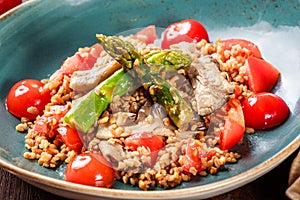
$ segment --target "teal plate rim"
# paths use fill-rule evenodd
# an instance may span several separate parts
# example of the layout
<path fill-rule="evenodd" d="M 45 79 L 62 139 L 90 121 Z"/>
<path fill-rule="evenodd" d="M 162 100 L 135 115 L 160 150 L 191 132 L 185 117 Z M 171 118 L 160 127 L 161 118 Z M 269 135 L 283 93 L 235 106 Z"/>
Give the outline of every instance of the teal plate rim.
<path fill-rule="evenodd" d="M 271 153 L 266 153 L 267 159 L 260 162 L 254 166 L 245 166 L 246 170 L 238 174 L 233 173 L 233 176 L 213 182 L 209 182 L 203 185 L 198 185 L 192 182 L 192 186 L 187 185 L 173 189 L 165 190 L 143 191 L 129 188 L 125 189 L 119 189 L 113 188 L 109 189 L 86 186 L 63 181 L 61 179 L 38 173 L 20 165 L 18 165 L 18 161 L 11 158 L 0 157 L 0 166 L 35 186 L 47 190 L 51 188 L 50 192 L 63 196 L 71 198 L 88 198 L 86 197 L 97 198 L 140 199 L 172 199 L 195 198 L 207 198 L 230 191 L 246 184 L 254 180 L 268 172 L 277 166 L 296 150 L 300 145 L 300 137 L 298 133 L 298 136 L 288 139 L 288 145 Z M 287 126 L 291 131 L 300 132 L 300 127 L 295 125 L 300 119 L 300 101 L 295 102 L 295 107 L 289 119 L 284 126 Z M 11 17 L 16 13 L 26 11 L 25 9 L 40 1 L 29 1 L 0 16 L 0 21 L 2 22 Z M 251 142 L 264 133 L 259 133 L 254 136 L 249 136 L 246 140 Z M 0 147 L 0 156 L 5 154 L 5 148 Z M 279 127 L 279 131 L 283 131 L 285 127 Z M 122 186 L 116 185 L 116 187 L 122 188 Z M 2 104 L 4 99 L 0 99 Z M 4 111 L 2 106 L 0 111 Z M 248 163 L 240 163 L 245 165 Z M 235 166 L 231 165 L 230 168 Z M 9 119 L 13 119 L 11 116 Z"/>

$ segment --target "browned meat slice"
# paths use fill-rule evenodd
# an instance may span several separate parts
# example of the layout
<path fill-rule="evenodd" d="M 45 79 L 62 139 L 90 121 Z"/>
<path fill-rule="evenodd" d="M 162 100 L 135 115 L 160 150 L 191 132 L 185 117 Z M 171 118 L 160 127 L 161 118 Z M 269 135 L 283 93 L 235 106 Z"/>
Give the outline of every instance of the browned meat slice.
<path fill-rule="evenodd" d="M 97 85 L 108 77 L 112 74 L 117 70 L 121 68 L 121 65 L 116 61 L 112 60 L 108 62 L 101 66 L 95 66 L 91 69 L 90 70 L 78 71 L 74 72 L 71 78 L 70 85 L 70 86 L 74 91 L 76 93 L 85 93 L 91 90 L 97 86 Z"/>
<path fill-rule="evenodd" d="M 195 100 L 196 105 L 197 109 L 199 115 L 203 116 L 207 115 L 211 113 L 215 110 L 219 108 L 227 102 L 229 95 L 233 93 L 234 89 L 234 85 L 228 82 L 222 75 L 219 69 L 218 63 L 210 56 L 202 56 L 193 60 L 191 67 L 187 71 L 188 76 L 191 80 L 192 87 L 194 88 Z"/>
<path fill-rule="evenodd" d="M 167 116 L 163 107 L 156 103 L 152 104 L 148 103 L 145 103 L 138 112 L 138 117 L 136 114 L 128 112 L 118 112 L 108 115 L 111 120 L 115 122 L 113 126 L 118 127 L 114 129 L 110 127 L 109 123 L 102 123 L 98 125 L 98 129 L 95 136 L 99 139 L 104 139 L 126 137 L 135 134 L 143 132 L 151 132 L 154 134 L 164 136 L 170 136 L 174 135 L 174 131 L 175 127 L 171 124 L 164 125 L 164 120 Z M 117 133 L 116 129 L 121 129 L 123 130 Z"/>
<path fill-rule="evenodd" d="M 234 85 L 228 82 L 222 75 L 219 69 L 219 63 L 210 56 L 205 52 L 201 52 L 201 50 L 197 48 L 197 44 L 184 42 L 180 42 L 182 43 L 172 45 L 170 48 L 179 49 L 189 54 L 193 60 L 190 68 L 186 70 L 187 74 L 190 79 L 194 92 L 194 97 L 189 97 L 194 109 L 197 110 L 198 114 L 202 116 L 208 115 L 220 107 L 227 102 L 229 95 L 233 93 L 234 89 Z"/>
<path fill-rule="evenodd" d="M 173 133 L 174 128 L 172 125 L 166 126 L 165 127 L 163 119 L 167 116 L 163 107 L 155 102 L 153 105 L 151 105 L 147 103 L 139 110 L 137 119 L 136 124 L 129 126 L 124 126 L 124 132 L 134 134 L 142 132 L 151 132 L 154 134 L 163 136 L 167 136 L 174 135 L 174 131 Z"/>
<path fill-rule="evenodd" d="M 113 164 L 117 165 L 118 162 L 122 161 L 125 157 L 125 152 L 120 144 L 116 143 L 113 143 L 108 140 L 104 140 L 106 141 L 100 141 L 98 145 L 99 148 L 103 156 Z"/>

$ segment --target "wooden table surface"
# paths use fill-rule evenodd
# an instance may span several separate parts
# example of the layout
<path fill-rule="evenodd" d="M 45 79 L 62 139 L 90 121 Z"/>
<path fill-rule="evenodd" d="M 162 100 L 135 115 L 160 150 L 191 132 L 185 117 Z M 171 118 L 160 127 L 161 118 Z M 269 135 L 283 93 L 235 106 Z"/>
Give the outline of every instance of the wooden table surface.
<path fill-rule="evenodd" d="M 295 152 L 281 164 L 273 170 L 262 177 L 251 183 L 235 190 L 231 192 L 218 196 L 208 199 L 211 200 L 274 200 L 289 200 L 285 195 L 285 191 L 288 186 L 287 181 L 290 167 L 293 160 L 297 156 L 298 151 Z M 67 198 L 60 197 L 53 194 L 49 191 L 44 191 L 33 186 L 25 182 L 13 175 L 9 173 L 0 167 L 0 200 L 64 200 Z"/>

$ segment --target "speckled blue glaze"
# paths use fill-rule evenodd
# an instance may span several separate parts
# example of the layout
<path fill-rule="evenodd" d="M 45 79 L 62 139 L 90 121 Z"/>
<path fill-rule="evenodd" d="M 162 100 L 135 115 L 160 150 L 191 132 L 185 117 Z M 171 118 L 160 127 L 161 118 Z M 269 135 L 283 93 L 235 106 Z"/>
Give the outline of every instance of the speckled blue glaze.
<path fill-rule="evenodd" d="M 228 37 L 231 35 L 244 38 L 250 35 L 250 39 L 259 44 L 261 43 L 263 55 L 270 55 L 269 59 L 281 72 L 281 79 L 274 91 L 284 98 L 288 103 L 291 109 L 291 115 L 285 124 L 277 128 L 265 131 L 261 131 L 246 137 L 244 143 L 236 149 L 244 156 L 237 165 L 227 165 L 228 171 L 204 178 L 196 177 L 190 182 L 184 183 L 173 189 L 176 193 L 176 189 L 205 186 L 207 184 L 220 182 L 244 173 L 248 173 L 255 178 L 271 169 L 272 167 L 264 168 L 264 172 L 250 170 L 276 159 L 280 162 L 299 146 L 300 120 L 300 81 L 292 74 L 300 74 L 300 61 L 296 59 L 288 59 L 287 63 L 281 63 L 282 58 L 272 55 L 272 51 L 276 52 L 277 45 L 285 46 L 278 40 L 274 41 L 274 49 L 267 48 L 263 38 L 268 37 L 282 27 L 287 27 L 295 33 L 290 40 L 300 41 L 300 1 L 257 1 L 243 0 L 238 2 L 234 1 L 204 0 L 200 1 L 194 0 L 176 1 L 172 0 L 148 1 L 143 0 L 111 1 L 89 0 L 57 0 L 49 1 L 35 0 L 29 2 L 10 13 L 0 18 L 0 156 L 0 165 L 15 173 L 19 173 L 17 166 L 31 172 L 44 175 L 45 182 L 48 176 L 57 179 L 63 179 L 64 166 L 54 170 L 44 168 L 38 165 L 36 161 L 29 161 L 22 158 L 24 151 L 24 135 L 15 131 L 15 126 L 19 121 L 5 110 L 5 99 L 10 87 L 20 79 L 32 78 L 39 79 L 46 78 L 58 68 L 63 60 L 74 53 L 78 47 L 89 46 L 96 42 L 95 33 L 102 33 L 111 35 L 134 28 L 144 27 L 150 24 L 154 24 L 160 27 L 164 27 L 173 22 L 188 18 L 193 18 L 199 20 L 206 26 L 212 41 L 223 37 L 222 32 Z M 293 49 L 293 56 L 300 57 L 300 44 L 291 42 L 289 50 L 281 52 L 283 58 L 290 56 Z M 126 190 L 139 190 L 136 188 L 116 182 L 112 188 Z M 199 192 L 192 195 L 199 197 L 213 196 L 215 194 L 207 192 L 202 196 L 200 187 Z M 269 26 L 260 34 L 260 28 L 254 25 Z M 28 177 L 26 173 L 19 176 L 32 181 L 33 177 Z M 289 32 L 283 33 L 279 36 L 290 37 Z M 153 198 L 166 198 L 153 193 Z M 247 33 L 244 37 L 242 27 L 246 27 Z M 182 190 L 178 195 L 182 197 L 186 191 Z M 251 38 L 252 32 L 260 37 Z M 92 195 L 98 197 L 102 195 L 96 192 Z M 227 191 L 234 188 L 227 187 L 223 191 Z M 243 185 L 243 180 L 236 179 L 241 182 L 238 186 Z M 116 193 L 110 195 L 119 198 Z M 292 98 L 289 91 L 294 91 Z M 244 183 L 253 180 L 249 178 Z M 170 194 L 169 198 L 176 198 Z M 52 182 L 46 184 L 51 186 Z M 134 194 L 128 192 L 129 196 Z M 229 29 L 229 33 L 224 33 Z M 217 193 L 221 193 L 219 188 Z"/>

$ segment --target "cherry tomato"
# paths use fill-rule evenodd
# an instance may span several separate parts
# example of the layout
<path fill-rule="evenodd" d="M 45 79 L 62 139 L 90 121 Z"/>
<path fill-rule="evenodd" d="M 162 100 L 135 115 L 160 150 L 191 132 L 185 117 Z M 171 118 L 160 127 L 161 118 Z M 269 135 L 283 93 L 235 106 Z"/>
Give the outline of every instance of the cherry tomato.
<path fill-rule="evenodd" d="M 142 132 L 144 133 L 135 134 L 126 138 L 124 142 L 125 146 L 129 148 L 129 149 L 133 151 L 137 150 L 137 148 L 143 146 L 151 152 L 150 157 L 151 155 L 151 161 L 152 165 L 155 163 L 157 156 L 159 150 L 163 148 L 164 144 L 164 143 L 161 137 L 147 132 Z"/>
<path fill-rule="evenodd" d="M 237 85 L 235 85 L 234 93 L 235 97 L 237 97 L 241 95 L 243 91 L 242 92 L 242 88 L 241 88 Z"/>
<path fill-rule="evenodd" d="M 134 36 L 134 37 L 144 40 L 145 43 L 148 44 L 153 44 L 156 39 L 158 39 L 157 33 L 156 31 L 156 27 L 154 25 L 150 25 L 141 30 L 137 32 Z"/>
<path fill-rule="evenodd" d="M 64 105 L 54 105 L 50 107 L 50 111 L 48 111 L 46 116 L 44 115 L 36 119 L 36 122 L 34 126 L 34 130 L 40 133 L 48 134 L 48 136 L 53 135 L 53 136 L 56 135 L 55 133 L 57 126 L 58 128 L 58 123 L 62 118 L 67 113 L 70 108 L 68 106 Z M 55 125 L 53 122 L 53 121 L 57 122 Z M 50 134 L 48 133 L 53 132 Z"/>
<path fill-rule="evenodd" d="M 6 101 L 7 110 L 14 115 L 19 118 L 24 117 L 28 118 L 30 120 L 34 120 L 38 115 L 42 115 L 46 104 L 50 103 L 51 95 L 49 90 L 43 88 L 44 84 L 37 80 L 30 79 L 26 79 L 18 82 L 11 88 L 8 94 Z"/>
<path fill-rule="evenodd" d="M 216 151 L 212 149 L 208 151 L 204 151 L 202 147 L 202 144 L 196 140 L 192 139 L 190 139 L 187 144 L 185 151 L 185 154 L 183 155 L 182 168 L 185 171 L 189 173 L 192 167 L 198 171 L 196 172 L 199 172 L 207 168 L 206 167 L 205 164 L 204 166 L 201 160 L 202 158 L 206 158 L 208 162 L 216 153 Z"/>
<path fill-rule="evenodd" d="M 110 163 L 100 154 L 96 154 L 89 152 L 85 152 L 76 156 L 68 165 L 66 169 L 65 176 L 65 180 L 70 182 L 99 187 L 103 187 L 107 188 L 111 186 L 114 182 L 114 171 L 112 168 Z"/>
<path fill-rule="evenodd" d="M 69 75 L 69 76 L 73 74 L 73 72 L 83 70 L 87 70 L 92 68 L 100 55 L 102 48 L 100 45 L 101 44 L 96 44 L 91 47 L 87 47 L 83 49 L 81 49 L 81 51 L 76 53 L 76 54 L 71 57 L 67 58 L 61 67 L 62 72 L 67 75 Z"/>
<path fill-rule="evenodd" d="M 161 40 L 161 48 L 164 49 L 169 49 L 170 45 L 179 43 L 184 41 L 187 42 L 198 42 L 204 39 L 209 42 L 208 34 L 205 28 L 201 23 L 196 20 L 191 19 L 187 19 L 187 20 L 180 21 L 172 24 L 168 26 L 164 32 L 163 32 Z"/>
<path fill-rule="evenodd" d="M 220 149 L 224 150 L 228 150 L 232 148 L 237 144 L 240 142 L 244 135 L 245 127 L 245 119 L 244 121 L 243 111 L 240 102 L 236 99 L 231 98 L 229 101 L 226 105 L 227 113 L 225 117 L 225 121 L 224 128 L 220 133 Z"/>
<path fill-rule="evenodd" d="M 64 61 L 62 67 L 61 65 L 61 69 L 63 73 L 64 74 L 70 76 L 72 75 L 74 71 L 84 70 L 88 70 L 89 68 L 88 64 L 86 63 L 84 58 L 78 53 L 77 53 L 71 57 L 69 57 Z"/>
<path fill-rule="evenodd" d="M 99 43 L 97 43 L 90 47 L 82 48 L 80 52 L 81 57 L 85 60 L 85 64 L 86 63 L 88 67 L 87 68 L 89 69 L 93 67 L 96 62 L 98 57 L 99 57 L 101 52 L 102 52 L 103 48 L 102 47 Z M 80 67 L 79 70 L 81 70 Z M 83 70 L 85 69 L 84 67 Z"/>
<path fill-rule="evenodd" d="M 267 92 L 269 91 L 273 88 L 277 81 L 280 73 L 279 72 L 275 67 L 266 61 L 265 60 L 253 57 L 249 57 L 246 62 L 248 79 L 248 85 L 250 90 L 256 93 L 263 92 Z"/>
<path fill-rule="evenodd" d="M 231 50 L 233 46 L 238 45 L 239 45 L 243 48 L 245 48 L 247 49 L 251 52 L 251 56 L 258 58 L 262 58 L 261 53 L 257 45 L 250 41 L 243 39 L 225 39 L 227 40 L 222 40 L 222 43 L 224 47 L 224 50 Z"/>
<path fill-rule="evenodd" d="M 94 65 L 96 63 L 97 59 L 102 51 L 102 49 L 101 45 L 97 43 L 91 47 L 82 48 L 79 52 L 75 53 L 76 54 L 72 56 L 67 58 L 62 64 L 61 68 L 51 75 L 50 80 L 52 80 L 62 75 L 64 75 L 71 76 L 75 71 L 86 70 L 91 69 Z"/>
<path fill-rule="evenodd" d="M 288 106 L 283 99 L 276 95 L 272 93 L 266 92 L 262 92 L 264 93 L 259 93 L 251 95 L 250 97 L 246 98 L 242 101 L 242 106 L 245 118 L 246 126 L 256 129 L 256 130 L 270 128 L 281 124 L 288 118 L 290 111 Z"/>
<path fill-rule="evenodd" d="M 13 8 L 17 6 L 22 3 L 22 0 L 0 0 L 0 15 Z"/>
<path fill-rule="evenodd" d="M 59 133 L 62 138 L 63 142 L 68 146 L 70 150 L 78 151 L 77 152 L 81 150 L 83 145 L 82 141 L 79 135 L 78 131 L 68 126 L 62 126 L 57 128 L 57 132 Z"/>

